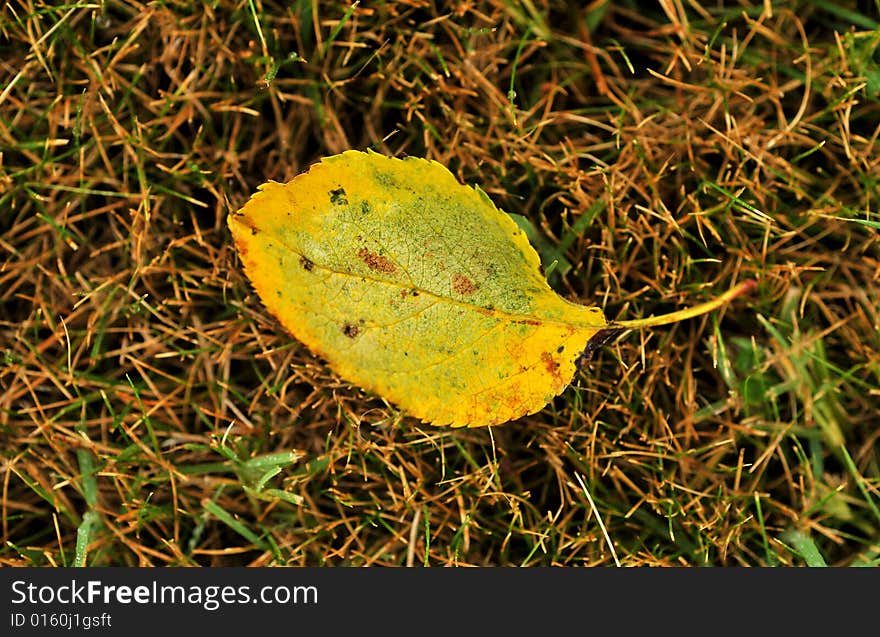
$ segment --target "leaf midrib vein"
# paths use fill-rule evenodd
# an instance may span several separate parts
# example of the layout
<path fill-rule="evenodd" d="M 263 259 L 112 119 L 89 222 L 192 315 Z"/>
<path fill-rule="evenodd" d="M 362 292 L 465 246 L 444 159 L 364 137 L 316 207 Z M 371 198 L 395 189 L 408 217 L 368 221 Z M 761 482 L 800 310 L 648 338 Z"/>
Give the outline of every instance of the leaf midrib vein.
<path fill-rule="evenodd" d="M 308 260 L 314 267 L 336 275 L 365 280 L 403 290 L 415 290 L 436 300 L 454 306 L 480 313 L 488 312 L 492 316 L 515 323 L 526 323 L 530 321 L 538 321 L 544 324 L 583 329 L 602 329 L 607 327 L 608 323 L 594 324 L 579 324 L 535 315 L 511 313 L 493 308 L 491 309 L 468 303 L 432 292 L 423 288 L 375 277 L 368 274 L 358 274 L 350 271 L 340 270 L 314 261 L 307 255 L 291 247 L 283 240 L 274 235 L 275 240 L 290 252 Z M 588 306 L 578 306 L 588 310 Z M 550 288 L 549 293 L 556 294 Z"/>

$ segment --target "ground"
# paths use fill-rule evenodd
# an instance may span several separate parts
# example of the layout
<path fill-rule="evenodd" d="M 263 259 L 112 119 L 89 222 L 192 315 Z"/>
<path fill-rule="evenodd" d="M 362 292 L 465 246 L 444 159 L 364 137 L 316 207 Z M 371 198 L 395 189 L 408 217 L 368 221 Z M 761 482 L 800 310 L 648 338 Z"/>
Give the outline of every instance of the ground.
<path fill-rule="evenodd" d="M 57 6 L 17 0 L 0 8 L 0 463 L 3 565 L 855 565 L 880 563 L 880 238 L 880 12 L 875 2 L 557 2 L 553 1 L 389 2 L 75 2 Z M 321 158 L 348 149 L 435 158 L 466 183 L 477 184 L 527 231 L 554 289 L 569 300 L 602 307 L 610 320 L 646 317 L 707 301 L 750 278 L 758 288 L 710 314 L 662 327 L 629 331 L 596 351 L 565 391 L 541 412 L 498 427 L 456 430 L 426 426 L 337 377 L 268 314 L 244 275 L 225 221 L 266 180 L 287 181 Z"/>

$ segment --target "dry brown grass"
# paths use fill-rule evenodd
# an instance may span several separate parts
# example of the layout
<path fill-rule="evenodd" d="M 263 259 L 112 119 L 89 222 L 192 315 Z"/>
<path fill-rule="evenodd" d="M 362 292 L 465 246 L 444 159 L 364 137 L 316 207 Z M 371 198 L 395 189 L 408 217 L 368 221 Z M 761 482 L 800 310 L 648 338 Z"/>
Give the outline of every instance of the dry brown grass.
<path fill-rule="evenodd" d="M 355 6 L 320 2 L 106 3 L 50 7 L 24 0 L 0 8 L 0 437 L 2 492 L 0 563 L 7 565 L 531 564 L 590 565 L 615 563 L 578 479 L 582 475 L 622 563 L 631 565 L 816 563 L 878 563 L 879 545 L 880 258 L 879 41 L 869 3 L 851 3 L 849 16 L 822 3 L 740 3 L 726 8 L 669 0 L 643 11 L 628 3 L 466 2 L 446 5 L 419 0 Z M 607 316 L 632 318 L 697 303 L 748 277 L 760 281 L 759 293 L 714 315 L 628 336 L 605 350 L 559 399 L 538 414 L 493 430 L 453 431 L 421 427 L 379 400 L 341 382 L 266 315 L 239 268 L 224 221 L 263 180 L 287 180 L 322 156 L 366 147 L 435 158 L 533 225 L 554 286 L 570 298 L 605 306 Z"/>

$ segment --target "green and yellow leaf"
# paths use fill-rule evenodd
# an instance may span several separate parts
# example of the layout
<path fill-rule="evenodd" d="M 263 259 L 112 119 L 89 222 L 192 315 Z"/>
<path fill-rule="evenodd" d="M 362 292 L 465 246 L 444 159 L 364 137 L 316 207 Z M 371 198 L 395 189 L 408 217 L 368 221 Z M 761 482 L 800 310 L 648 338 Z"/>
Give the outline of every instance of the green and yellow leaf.
<path fill-rule="evenodd" d="M 228 222 L 246 273 L 265 305 L 287 330 L 330 364 L 339 376 L 390 401 L 410 415 L 435 425 L 476 426 L 499 424 L 540 410 L 572 380 L 580 356 L 588 355 L 610 330 L 601 309 L 573 304 L 561 298 L 549 286 L 539 268 L 539 258 L 518 226 L 479 189 L 460 184 L 442 164 L 418 158 L 394 159 L 370 152 L 349 151 L 325 159 L 288 183 L 267 182 Z M 638 320 L 623 327 L 640 327 Z"/>

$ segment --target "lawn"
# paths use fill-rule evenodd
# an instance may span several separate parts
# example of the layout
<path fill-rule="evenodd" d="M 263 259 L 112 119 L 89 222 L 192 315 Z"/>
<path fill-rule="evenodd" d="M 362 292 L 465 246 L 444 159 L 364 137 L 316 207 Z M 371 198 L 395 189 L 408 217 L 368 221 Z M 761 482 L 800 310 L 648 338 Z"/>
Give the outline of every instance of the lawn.
<path fill-rule="evenodd" d="M 529 0 L 353 2 L 243 0 L 43 3 L 12 0 L 0 14 L 0 566 L 532 565 L 589 566 L 880 565 L 880 2 L 581 2 Z M 501 426 L 467 429 L 432 428 L 344 380 L 284 330 L 260 302 L 243 271 L 225 220 L 266 180 L 288 181 L 321 158 L 349 149 L 432 158 L 484 192 L 528 232 L 553 289 L 569 300 L 602 307 L 609 320 L 646 317 L 703 303 L 752 278 L 758 287 L 716 311 L 667 326 L 628 331 L 601 349 L 545 409 Z"/>

